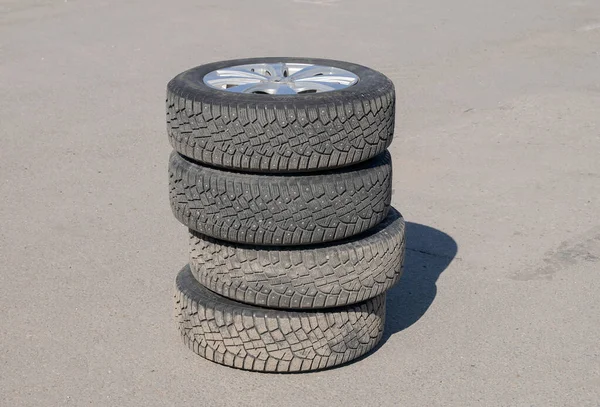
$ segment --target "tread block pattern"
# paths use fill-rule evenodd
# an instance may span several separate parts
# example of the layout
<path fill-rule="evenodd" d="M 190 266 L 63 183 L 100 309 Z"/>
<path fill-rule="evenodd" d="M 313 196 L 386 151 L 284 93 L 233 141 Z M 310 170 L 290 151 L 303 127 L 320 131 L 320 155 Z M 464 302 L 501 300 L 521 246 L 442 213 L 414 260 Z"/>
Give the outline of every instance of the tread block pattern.
<path fill-rule="evenodd" d="M 192 274 L 202 285 L 219 294 L 234 300 L 269 308 L 310 309 L 344 306 L 372 298 L 388 290 L 398 281 L 402 273 L 405 254 L 405 227 L 403 217 L 392 207 L 387 218 L 376 227 L 356 237 L 331 244 L 305 247 L 278 248 L 230 244 L 190 230 L 190 266 Z"/>
<path fill-rule="evenodd" d="M 382 337 L 385 320 L 385 294 L 355 305 L 323 311 L 306 312 L 275 310 L 260 308 L 232 301 L 213 293 L 196 281 L 187 265 L 179 274 L 176 280 L 175 297 L 175 311 L 177 323 L 185 344 L 193 351 L 206 359 L 228 366 L 248 370 L 267 372 L 293 372 L 317 370 L 339 365 L 359 357 L 375 347 Z"/>
<path fill-rule="evenodd" d="M 392 168 L 390 155 L 387 151 L 373 159 L 358 165 L 337 170 L 312 174 L 277 175 L 236 173 L 196 164 L 173 151 L 169 165 L 169 182 L 171 207 L 176 218 L 189 228 L 208 236 L 231 242 L 264 245 L 288 245 L 311 244 L 339 240 L 355 235 L 376 226 L 387 216 L 391 202 Z"/>
<path fill-rule="evenodd" d="M 371 91 L 348 97 L 340 95 L 318 104 L 279 105 L 264 103 L 248 104 L 236 103 L 235 94 L 226 94 L 219 98 L 210 93 L 204 94 L 199 91 L 190 96 L 189 89 L 181 88 L 175 78 L 167 85 L 166 112 L 168 137 L 173 148 L 181 154 L 200 162 L 219 167 L 258 172 L 276 171 L 281 172 L 310 171 L 342 167 L 365 161 L 383 152 L 392 143 L 395 121 L 395 93 L 393 83 L 388 80 L 373 87 Z"/>

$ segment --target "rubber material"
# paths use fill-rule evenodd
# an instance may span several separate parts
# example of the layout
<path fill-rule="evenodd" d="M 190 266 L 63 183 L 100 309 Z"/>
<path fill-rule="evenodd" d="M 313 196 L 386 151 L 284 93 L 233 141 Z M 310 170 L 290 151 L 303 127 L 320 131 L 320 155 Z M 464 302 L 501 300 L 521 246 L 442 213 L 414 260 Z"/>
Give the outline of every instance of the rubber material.
<path fill-rule="evenodd" d="M 376 227 L 353 238 L 324 245 L 274 248 L 232 244 L 214 239 L 192 231 L 190 235 L 190 265 L 193 276 L 203 285 L 219 294 L 234 300 L 270 308 L 313 309 L 348 305 L 372 298 L 384 292 L 394 285 L 401 276 L 405 253 L 405 229 L 404 220 L 396 210 L 391 208 L 387 218 Z"/>
<path fill-rule="evenodd" d="M 343 239 L 360 233 L 380 223 L 387 215 L 391 198 L 392 165 L 388 151 L 371 160 L 352 167 L 315 174 L 276 175 L 235 173 L 201 165 L 188 160 L 176 153 L 171 154 L 169 169 L 170 201 L 174 216 L 190 229 L 215 238 L 232 242 L 262 245 L 291 245 L 319 243 Z"/>
<path fill-rule="evenodd" d="M 175 310 L 179 329 L 185 343 L 192 351 L 209 360 L 228 366 L 248 370 L 267 372 L 293 372 L 317 370 L 343 364 L 364 354 L 375 347 L 382 337 L 385 319 L 385 294 L 355 305 L 323 311 L 304 312 L 267 309 L 236 302 L 217 295 L 201 285 L 193 276 L 188 265 L 176 277 Z"/>
<path fill-rule="evenodd" d="M 383 152 L 392 142 L 395 117 L 395 93 L 393 83 L 382 74 L 369 68 L 347 62 L 317 59 L 279 57 L 281 58 L 256 58 L 217 62 L 193 68 L 178 75 L 167 86 L 166 112 L 168 136 L 172 145 L 179 153 L 200 162 L 214 166 L 242 171 L 263 172 L 294 172 L 343 167 L 367 160 Z M 294 95 L 274 95 L 234 93 L 212 88 L 204 84 L 203 77 L 209 72 L 231 66 L 261 62 L 287 62 L 285 61 L 338 67 L 354 73 L 360 77 L 359 83 L 344 89 L 330 92 Z"/>

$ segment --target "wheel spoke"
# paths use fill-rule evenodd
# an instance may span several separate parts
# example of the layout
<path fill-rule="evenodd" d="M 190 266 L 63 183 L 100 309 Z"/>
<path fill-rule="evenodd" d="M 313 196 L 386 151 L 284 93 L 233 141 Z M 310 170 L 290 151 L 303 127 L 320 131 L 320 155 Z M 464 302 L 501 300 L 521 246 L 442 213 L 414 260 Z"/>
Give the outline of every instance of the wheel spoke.
<path fill-rule="evenodd" d="M 204 83 L 211 87 L 236 93 L 265 93 L 273 95 L 292 95 L 301 92 L 326 92 L 338 90 L 354 85 L 359 80 L 358 76 L 346 70 L 339 68 L 299 63 L 262 63 L 241 65 L 223 68 L 206 74 L 203 78 Z"/>
<path fill-rule="evenodd" d="M 268 77 L 255 72 L 243 69 L 228 68 L 228 69 L 217 70 L 206 75 L 205 80 L 209 81 L 211 80 L 225 78 L 239 78 L 254 79 L 259 81 L 264 80 L 268 80 Z"/>
<path fill-rule="evenodd" d="M 217 79 L 206 81 L 210 86 L 218 88 L 225 89 L 240 85 L 255 84 L 259 84 L 262 82 L 257 80 L 248 78 L 221 78 Z"/>
<path fill-rule="evenodd" d="M 288 71 L 287 67 L 285 63 L 277 63 L 275 64 L 266 64 L 266 69 L 272 76 L 277 77 L 286 77 Z"/>
<path fill-rule="evenodd" d="M 331 68 L 319 66 L 312 66 L 312 65 L 301 69 L 290 76 L 292 79 L 297 81 L 306 78 L 311 78 L 317 75 L 329 75 L 331 72 Z"/>
<path fill-rule="evenodd" d="M 269 79 L 265 76 L 255 72 L 246 71 L 242 70 L 225 70 L 223 71 L 218 71 L 219 75 L 222 77 L 235 77 L 250 78 L 260 80 L 265 80 Z"/>
<path fill-rule="evenodd" d="M 334 82 L 330 83 L 326 83 L 315 81 L 310 81 L 297 81 L 295 88 L 298 93 L 313 90 L 319 92 L 326 92 L 336 90 L 345 89 L 346 85 Z"/>
<path fill-rule="evenodd" d="M 240 93 L 252 93 L 258 91 L 262 91 L 266 92 L 266 88 L 267 88 L 266 84 L 260 82 L 254 83 L 241 84 L 224 89 L 231 92 Z"/>
<path fill-rule="evenodd" d="M 333 84 L 334 83 L 341 84 L 345 87 L 356 82 L 357 79 L 349 76 L 341 75 L 320 75 L 322 76 L 317 76 L 299 79 L 296 80 L 297 83 L 302 83 L 306 81 L 312 82 L 329 83 Z"/>
<path fill-rule="evenodd" d="M 287 84 L 283 83 L 282 84 L 278 84 L 275 86 L 275 90 L 274 94 L 281 95 L 292 95 L 297 94 L 297 91 Z"/>

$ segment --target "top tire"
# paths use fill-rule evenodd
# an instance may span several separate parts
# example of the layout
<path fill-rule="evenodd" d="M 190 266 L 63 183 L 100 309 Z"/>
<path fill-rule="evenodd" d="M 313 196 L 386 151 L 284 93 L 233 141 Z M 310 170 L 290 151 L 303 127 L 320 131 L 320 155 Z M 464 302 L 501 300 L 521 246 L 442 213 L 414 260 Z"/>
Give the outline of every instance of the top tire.
<path fill-rule="evenodd" d="M 391 143 L 394 128 L 395 106 L 395 95 L 393 83 L 381 73 L 360 65 L 333 60 L 304 58 L 272 57 L 231 60 L 212 63 L 193 68 L 180 74 L 170 81 L 167 87 L 167 125 L 170 142 L 179 153 L 199 162 L 227 169 L 252 172 L 305 172 L 342 167 L 365 161 L 383 152 Z"/>

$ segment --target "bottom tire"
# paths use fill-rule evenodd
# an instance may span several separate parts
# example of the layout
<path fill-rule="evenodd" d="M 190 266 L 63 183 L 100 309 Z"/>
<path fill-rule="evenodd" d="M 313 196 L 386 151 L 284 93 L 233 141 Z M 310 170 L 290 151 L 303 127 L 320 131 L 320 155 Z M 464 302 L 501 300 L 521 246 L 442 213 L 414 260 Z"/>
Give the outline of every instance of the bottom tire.
<path fill-rule="evenodd" d="M 202 357 L 220 364 L 246 370 L 266 372 L 293 372 L 308 371 L 332 367 L 355 359 L 373 349 L 382 337 L 385 319 L 385 293 L 364 302 L 349 306 L 315 311 L 287 311 L 263 308 L 233 301 L 212 292 L 203 286 L 194 277 L 187 265 L 177 275 L 175 287 L 175 312 L 180 332 L 187 346 Z"/>

